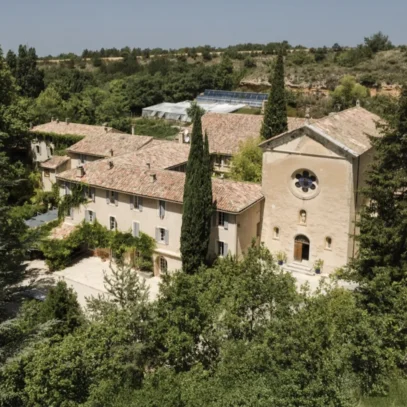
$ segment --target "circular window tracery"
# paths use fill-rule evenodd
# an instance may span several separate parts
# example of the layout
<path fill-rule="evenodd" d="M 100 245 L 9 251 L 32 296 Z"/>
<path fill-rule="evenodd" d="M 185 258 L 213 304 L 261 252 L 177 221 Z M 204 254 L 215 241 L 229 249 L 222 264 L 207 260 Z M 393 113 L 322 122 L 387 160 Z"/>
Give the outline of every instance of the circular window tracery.
<path fill-rule="evenodd" d="M 298 180 L 294 183 L 296 187 L 301 189 L 306 194 L 309 190 L 313 190 L 312 191 L 316 189 L 316 178 L 313 174 L 312 176 L 309 171 L 303 170 L 305 171 L 300 172 L 295 175 L 295 178 Z"/>
<path fill-rule="evenodd" d="M 290 178 L 290 182 L 289 187 L 292 193 L 297 197 L 301 199 L 306 200 L 311 199 L 318 195 L 320 191 L 319 181 L 316 175 L 311 171 L 307 169 L 302 168 L 297 170 L 293 172 Z"/>

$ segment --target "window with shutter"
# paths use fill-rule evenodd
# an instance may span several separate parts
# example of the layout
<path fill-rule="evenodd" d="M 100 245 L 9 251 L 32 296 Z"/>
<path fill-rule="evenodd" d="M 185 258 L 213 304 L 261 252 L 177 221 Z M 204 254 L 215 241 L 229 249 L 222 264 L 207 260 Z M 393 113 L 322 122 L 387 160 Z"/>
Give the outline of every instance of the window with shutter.
<path fill-rule="evenodd" d="M 165 201 L 161 201 L 160 199 L 159 204 L 159 215 L 160 219 L 163 219 L 165 216 Z"/>
<path fill-rule="evenodd" d="M 228 214 L 223 212 L 218 212 L 218 224 L 219 226 L 223 226 L 226 231 L 228 228 Z"/>
<path fill-rule="evenodd" d="M 166 229 L 162 228 L 157 228 L 156 231 L 156 241 L 160 243 L 166 243 L 167 239 L 167 233 Z"/>
<path fill-rule="evenodd" d="M 133 237 L 139 237 L 140 227 L 139 228 L 139 223 L 137 222 L 133 222 Z"/>
<path fill-rule="evenodd" d="M 114 200 L 115 206 L 118 206 L 119 200 L 119 196 L 118 192 L 115 192 L 114 195 Z"/>
<path fill-rule="evenodd" d="M 115 217 L 111 216 L 110 215 L 109 222 L 109 226 L 111 231 L 113 231 L 117 229 L 117 225 Z"/>
<path fill-rule="evenodd" d="M 218 241 L 218 256 L 223 257 L 225 256 L 225 243 L 220 241 Z"/>

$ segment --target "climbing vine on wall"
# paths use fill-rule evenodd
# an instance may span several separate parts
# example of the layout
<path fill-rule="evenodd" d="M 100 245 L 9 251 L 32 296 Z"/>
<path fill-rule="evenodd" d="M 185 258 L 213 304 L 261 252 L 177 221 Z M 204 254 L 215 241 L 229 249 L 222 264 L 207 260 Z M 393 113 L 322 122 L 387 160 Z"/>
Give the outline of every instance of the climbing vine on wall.
<path fill-rule="evenodd" d="M 66 153 L 66 149 L 84 138 L 84 136 L 73 135 L 65 134 L 65 135 L 54 133 L 40 132 L 31 133 L 32 140 L 44 141 L 48 143 L 52 143 L 54 146 L 54 155 L 63 155 Z"/>
<path fill-rule="evenodd" d="M 77 184 L 73 184 L 67 183 L 69 184 L 65 184 L 65 188 L 68 188 L 70 192 L 69 194 L 65 194 L 59 201 L 58 210 L 58 217 L 62 218 L 70 214 L 71 209 L 77 208 L 88 200 L 85 193 L 89 188 L 87 184 L 81 183 Z"/>

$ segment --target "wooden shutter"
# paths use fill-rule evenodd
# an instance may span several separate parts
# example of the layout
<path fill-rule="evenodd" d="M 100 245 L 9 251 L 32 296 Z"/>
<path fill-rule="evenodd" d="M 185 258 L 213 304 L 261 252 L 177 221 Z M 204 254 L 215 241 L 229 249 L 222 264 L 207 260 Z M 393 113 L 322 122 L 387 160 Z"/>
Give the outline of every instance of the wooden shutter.
<path fill-rule="evenodd" d="M 133 222 L 133 236 L 135 237 L 139 237 L 139 223 L 137 222 Z"/>
<path fill-rule="evenodd" d="M 93 211 L 93 223 L 97 222 L 96 221 L 96 212 Z"/>
<path fill-rule="evenodd" d="M 143 198 L 139 196 L 138 199 L 139 208 L 138 208 L 141 213 L 143 210 Z"/>
<path fill-rule="evenodd" d="M 225 258 L 228 254 L 228 244 L 226 243 L 224 243 L 224 256 Z"/>
<path fill-rule="evenodd" d="M 295 241 L 294 248 L 294 261 L 302 261 L 302 242 Z"/>
<path fill-rule="evenodd" d="M 119 196 L 118 192 L 115 192 L 114 194 L 115 200 L 115 204 L 117 207 L 119 202 L 118 201 L 118 194 Z"/>
<path fill-rule="evenodd" d="M 95 188 L 90 188 L 91 198 L 94 203 L 95 201 Z"/>
<path fill-rule="evenodd" d="M 85 213 L 85 221 L 88 223 L 90 221 L 90 217 L 89 210 L 86 210 Z"/>
<path fill-rule="evenodd" d="M 156 231 L 155 235 L 156 237 L 156 241 L 159 242 L 160 240 L 160 231 L 158 227 L 156 227 Z"/>
<path fill-rule="evenodd" d="M 229 225 L 228 218 L 228 214 L 226 213 L 224 213 L 224 229 L 227 230 L 228 230 L 228 223 Z"/>
<path fill-rule="evenodd" d="M 165 230 L 165 244 L 168 245 L 169 243 L 169 230 Z"/>
<path fill-rule="evenodd" d="M 130 209 L 133 210 L 134 208 L 134 196 L 132 195 L 130 195 Z"/>
<path fill-rule="evenodd" d="M 110 194 L 109 190 L 106 190 L 106 203 L 109 204 L 110 202 L 110 197 L 109 193 Z"/>
<path fill-rule="evenodd" d="M 69 213 L 70 216 L 73 220 L 74 218 L 74 208 L 70 208 Z"/>

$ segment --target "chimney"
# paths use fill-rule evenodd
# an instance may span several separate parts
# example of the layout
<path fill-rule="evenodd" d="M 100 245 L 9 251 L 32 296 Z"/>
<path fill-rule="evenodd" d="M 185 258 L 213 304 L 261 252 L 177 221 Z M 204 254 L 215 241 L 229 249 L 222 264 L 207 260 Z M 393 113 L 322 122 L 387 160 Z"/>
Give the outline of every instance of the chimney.
<path fill-rule="evenodd" d="M 105 132 L 108 132 L 108 123 L 106 122 L 104 123 L 103 124 Z"/>
<path fill-rule="evenodd" d="M 66 118 L 66 124 L 68 125 L 70 121 L 70 119 L 68 118 Z"/>
<path fill-rule="evenodd" d="M 30 122 L 29 127 L 31 129 L 33 129 L 33 124 L 34 123 Z"/>
<path fill-rule="evenodd" d="M 54 122 L 54 117 L 51 117 L 51 122 Z"/>
<path fill-rule="evenodd" d="M 152 184 L 153 183 L 157 180 L 156 174 L 154 173 L 152 174 L 150 174 Z"/>
<path fill-rule="evenodd" d="M 148 169 L 152 168 L 151 167 L 150 163 L 148 161 L 146 164 Z"/>
<path fill-rule="evenodd" d="M 81 178 L 82 177 L 85 175 L 85 168 L 81 165 L 77 167 L 77 177 Z"/>
<path fill-rule="evenodd" d="M 134 135 L 135 135 L 135 127 L 133 124 L 131 127 L 131 134 Z"/>
<path fill-rule="evenodd" d="M 360 107 L 361 106 L 359 98 L 356 102 L 356 107 Z"/>
<path fill-rule="evenodd" d="M 110 154 L 112 158 L 114 155 L 114 150 L 112 149 L 110 149 Z"/>
<path fill-rule="evenodd" d="M 59 122 L 59 118 L 57 118 L 56 121 L 57 125 Z"/>
<path fill-rule="evenodd" d="M 112 169 L 114 165 L 113 162 L 114 161 L 110 161 L 108 162 L 109 166 L 109 169 Z"/>

